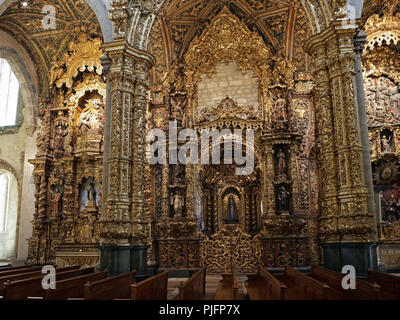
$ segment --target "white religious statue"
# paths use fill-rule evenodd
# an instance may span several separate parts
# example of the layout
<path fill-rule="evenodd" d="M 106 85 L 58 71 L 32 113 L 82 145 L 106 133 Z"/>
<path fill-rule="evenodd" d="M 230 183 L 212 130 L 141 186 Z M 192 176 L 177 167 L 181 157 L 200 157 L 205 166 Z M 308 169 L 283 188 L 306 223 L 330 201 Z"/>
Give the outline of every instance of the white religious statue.
<path fill-rule="evenodd" d="M 170 202 L 170 203 L 173 207 L 174 211 L 174 215 L 182 216 L 183 218 L 184 199 L 182 195 L 178 193 L 173 194 L 175 195 L 171 195 Z"/>

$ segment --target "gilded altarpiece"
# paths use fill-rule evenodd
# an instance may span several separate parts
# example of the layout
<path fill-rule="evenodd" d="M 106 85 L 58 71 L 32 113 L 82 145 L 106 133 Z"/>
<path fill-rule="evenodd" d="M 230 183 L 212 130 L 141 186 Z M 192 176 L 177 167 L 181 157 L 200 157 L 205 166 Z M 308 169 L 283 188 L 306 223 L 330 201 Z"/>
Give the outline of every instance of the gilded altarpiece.
<path fill-rule="evenodd" d="M 399 15 L 396 10 L 397 1 L 386 1 L 380 15 L 376 14 L 370 17 L 367 21 L 365 27 L 367 39 L 363 54 L 364 80 L 372 164 L 378 225 L 378 231 L 380 243 L 379 250 L 380 261 L 386 270 L 398 270 L 400 266 L 400 177 L 399 173 L 400 155 L 400 73 L 399 54 L 395 48 L 399 42 L 400 32 L 399 28 L 400 20 Z"/>
<path fill-rule="evenodd" d="M 157 164 L 148 168 L 149 181 L 147 194 L 152 228 L 153 258 L 160 268 L 179 269 L 195 268 L 205 264 L 211 272 L 226 272 L 234 268 L 241 272 L 254 272 L 260 264 L 270 268 L 283 267 L 287 265 L 302 267 L 319 262 L 320 256 L 318 217 L 319 219 L 319 171 L 317 165 L 315 145 L 315 123 L 313 97 L 314 78 L 308 73 L 298 72 L 292 63 L 279 51 L 275 52 L 267 46 L 258 34 L 249 30 L 247 26 L 225 7 L 190 44 L 186 53 L 166 70 L 160 85 L 152 88 L 148 111 L 149 129 L 159 128 L 168 133 L 169 121 L 175 121 L 177 133 L 186 128 L 194 129 L 198 134 L 205 130 L 243 130 L 242 151 L 246 150 L 254 155 L 254 168 L 249 175 L 236 175 L 239 165 L 224 163 L 224 140 L 200 148 L 199 152 L 220 146 L 220 164 L 175 164 Z M 250 69 L 257 81 L 258 105 L 242 105 L 229 96 L 219 101 L 212 107 L 203 108 L 198 102 L 198 82 L 208 80 L 201 75 L 212 76 L 218 63 L 229 63 L 235 61 L 244 75 Z M 250 128 L 254 133 L 253 141 L 244 133 Z"/>
<path fill-rule="evenodd" d="M 28 263 L 33 264 L 53 263 L 61 267 L 71 265 L 96 266 L 99 261 L 99 225 L 103 169 L 103 145 L 104 107 L 106 87 L 102 74 L 102 67 L 100 63 L 102 40 L 98 38 L 92 38 L 84 33 L 75 36 L 61 60 L 52 65 L 50 87 L 51 96 L 40 104 L 41 131 L 38 135 L 37 142 L 38 153 L 35 159 L 30 161 L 34 166 L 34 180 L 36 188 L 36 198 L 32 237 L 29 240 L 29 250 Z"/>

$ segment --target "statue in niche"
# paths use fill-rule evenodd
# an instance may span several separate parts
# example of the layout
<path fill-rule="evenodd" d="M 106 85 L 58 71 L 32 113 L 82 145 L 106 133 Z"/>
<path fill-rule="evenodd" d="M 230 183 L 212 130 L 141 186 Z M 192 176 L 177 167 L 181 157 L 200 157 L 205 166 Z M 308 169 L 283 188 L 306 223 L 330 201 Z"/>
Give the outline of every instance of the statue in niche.
<path fill-rule="evenodd" d="M 59 111 L 58 114 L 57 118 L 55 120 L 55 128 L 53 144 L 53 149 L 61 154 L 64 150 L 64 148 L 65 138 L 67 134 L 66 126 L 67 128 L 66 121 L 67 121 L 62 111 Z"/>
<path fill-rule="evenodd" d="M 286 176 L 286 156 L 282 149 L 279 149 L 278 153 L 277 154 L 278 173 L 278 176 Z"/>
<path fill-rule="evenodd" d="M 288 214 L 289 212 L 289 193 L 286 189 L 285 186 L 281 186 L 278 197 L 280 206 L 281 213 L 284 214 Z"/>
<path fill-rule="evenodd" d="M 398 205 L 394 195 L 394 192 L 392 192 L 389 200 L 388 203 L 386 211 L 386 217 L 388 221 L 392 222 L 397 220 L 397 217 Z"/>
<path fill-rule="evenodd" d="M 103 135 L 103 126 L 104 110 L 102 106 L 102 102 L 98 99 L 91 99 L 86 103 L 85 108 L 80 115 L 79 119 L 79 123 L 78 130 L 80 136 L 88 134 Z"/>
<path fill-rule="evenodd" d="M 172 98 L 170 99 L 171 105 L 171 111 L 172 119 L 176 121 L 177 121 L 177 126 L 179 127 L 183 127 L 185 122 L 185 118 L 184 109 L 186 101 L 186 98 L 182 99 L 178 99 L 176 100 Z"/>
<path fill-rule="evenodd" d="M 178 192 L 174 193 L 176 194 L 171 195 L 170 199 L 170 203 L 173 207 L 173 210 L 174 212 L 172 216 L 173 217 L 176 215 L 183 217 L 185 216 L 183 209 L 184 209 L 184 199 L 182 195 Z"/>
<path fill-rule="evenodd" d="M 90 185 L 90 187 L 87 191 L 88 203 L 88 205 L 92 205 L 96 207 L 97 205 L 97 193 L 94 182 L 93 184 L 92 182 Z"/>
<path fill-rule="evenodd" d="M 380 191 L 380 198 L 381 210 L 382 220 L 385 221 L 386 221 L 387 217 L 386 216 L 387 203 L 384 197 L 384 195 L 383 191 Z"/>
<path fill-rule="evenodd" d="M 276 112 L 276 120 L 279 121 L 287 121 L 286 104 L 286 99 L 283 98 L 282 95 L 279 95 L 278 100 L 277 98 L 275 106 Z"/>
<path fill-rule="evenodd" d="M 51 203 L 52 211 L 53 214 L 57 214 L 61 212 L 62 206 L 62 195 L 61 191 L 57 188 L 56 188 L 52 195 Z"/>
<path fill-rule="evenodd" d="M 95 181 L 93 177 L 89 177 L 88 179 L 84 180 L 80 187 L 80 196 L 79 200 L 80 204 L 80 210 L 83 211 L 85 210 L 91 212 L 96 212 L 98 208 L 97 203 L 98 205 L 99 192 L 99 188 Z"/>
<path fill-rule="evenodd" d="M 382 143 L 382 152 L 384 153 L 388 153 L 392 152 L 391 143 L 391 137 L 389 138 L 388 139 L 387 135 L 383 135 L 381 139 Z"/>
<path fill-rule="evenodd" d="M 228 199 L 226 218 L 226 220 L 225 218 L 226 223 L 236 223 L 239 221 L 237 205 L 235 200 L 232 194 L 231 194 Z"/>

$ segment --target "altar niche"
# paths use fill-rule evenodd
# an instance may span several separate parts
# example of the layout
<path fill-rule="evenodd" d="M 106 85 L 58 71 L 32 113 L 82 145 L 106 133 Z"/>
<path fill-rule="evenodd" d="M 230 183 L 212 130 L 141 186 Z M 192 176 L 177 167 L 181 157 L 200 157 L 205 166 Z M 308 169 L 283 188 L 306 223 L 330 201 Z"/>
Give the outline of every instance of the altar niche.
<path fill-rule="evenodd" d="M 245 232 L 252 235 L 256 234 L 260 226 L 259 225 L 261 208 L 260 187 L 260 172 L 258 167 L 251 176 L 235 176 L 235 165 L 214 165 L 204 166 L 198 175 L 201 182 L 201 191 L 199 190 L 201 198 L 201 215 L 202 219 L 201 223 L 204 227 L 204 232 L 210 236 L 222 229 L 229 226 L 235 225 Z"/>
<path fill-rule="evenodd" d="M 243 195 L 236 187 L 230 186 L 225 188 L 221 193 L 219 199 L 219 220 L 224 224 L 239 224 L 241 219 L 243 221 Z"/>
<path fill-rule="evenodd" d="M 79 195 L 79 199 L 80 211 L 96 212 L 98 211 L 99 195 L 99 185 L 92 176 L 88 178 L 83 178 L 82 182 L 79 189 L 80 190 Z"/>

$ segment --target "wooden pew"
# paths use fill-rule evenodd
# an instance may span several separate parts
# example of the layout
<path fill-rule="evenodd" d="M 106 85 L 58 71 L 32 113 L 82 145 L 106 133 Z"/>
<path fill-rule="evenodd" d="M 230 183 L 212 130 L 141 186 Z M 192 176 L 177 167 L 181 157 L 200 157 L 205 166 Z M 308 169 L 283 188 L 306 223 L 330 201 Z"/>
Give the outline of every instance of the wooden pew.
<path fill-rule="evenodd" d="M 168 271 L 164 271 L 164 272 L 143 281 L 139 283 L 134 282 L 131 286 L 131 300 L 167 300 L 168 278 Z"/>
<path fill-rule="evenodd" d="M 203 268 L 200 270 L 190 278 L 184 282 L 179 286 L 179 292 L 177 296 L 172 300 L 201 300 L 205 294 L 206 286 L 206 268 Z"/>
<path fill-rule="evenodd" d="M 125 274 L 93 282 L 89 282 L 84 285 L 84 300 L 104 300 L 125 299 L 129 299 L 131 296 L 131 284 L 135 283 L 136 277 L 136 271 L 132 271 L 132 272 Z"/>
<path fill-rule="evenodd" d="M 312 271 L 310 275 L 315 279 L 328 284 L 332 289 L 331 291 L 332 293 L 331 299 L 350 300 L 378 300 L 380 295 L 380 286 L 375 283 L 371 283 L 364 280 L 358 279 L 356 281 L 356 290 L 344 290 L 342 286 L 342 280 L 345 275 L 316 265 L 312 265 Z"/>
<path fill-rule="evenodd" d="M 1 277 L 0 280 L 0 298 L 4 298 L 5 292 L 4 283 L 7 281 L 13 282 L 15 281 L 24 280 L 39 276 L 44 274 L 41 273 L 42 269 L 41 269 L 30 272 L 24 273 L 9 276 Z M 68 267 L 57 269 L 55 270 L 58 272 L 63 272 L 67 271 L 76 270 L 80 268 L 79 266 L 70 266 L 72 267 Z"/>
<path fill-rule="evenodd" d="M 286 294 L 287 286 L 281 282 L 261 266 L 259 266 L 259 270 L 258 275 L 248 275 L 247 288 L 248 293 L 250 300 L 285 300 Z"/>
<path fill-rule="evenodd" d="M 42 267 L 25 267 L 23 268 L 2 271 L 1 269 L 0 272 L 0 278 L 8 276 L 14 275 L 31 272 L 36 271 L 41 271 L 42 269 Z"/>
<path fill-rule="evenodd" d="M 295 269 L 290 267 L 286 267 L 284 276 L 281 278 L 287 287 L 286 294 L 286 300 L 327 300 L 329 295 L 330 287 L 326 284 L 319 281 Z"/>
<path fill-rule="evenodd" d="M 386 300 L 400 300 L 400 277 L 391 274 L 385 273 L 369 270 L 368 275 L 367 281 L 371 283 L 376 283 L 381 287 L 380 294 L 379 298 Z"/>
<path fill-rule="evenodd" d="M 233 270 L 232 274 L 224 274 L 222 275 L 223 279 L 219 282 L 214 299 L 215 300 L 235 300 L 237 299 L 238 289 L 238 284 L 237 275 L 235 270 Z"/>
<path fill-rule="evenodd" d="M 45 290 L 42 286 L 42 280 L 45 274 L 28 279 L 10 282 L 11 281 L 7 281 L 4 285 L 5 291 L 4 300 L 25 300 L 31 297 L 45 297 Z M 56 280 L 63 280 L 82 275 L 90 274 L 94 273 L 95 267 L 91 267 L 89 268 L 60 272 L 58 271 L 56 274 Z"/>
<path fill-rule="evenodd" d="M 26 265 L 22 266 L 8 266 L 0 267 L 0 272 L 14 270 L 30 268 L 39 267 L 43 267 L 41 266 L 31 266 Z"/>
<path fill-rule="evenodd" d="M 66 300 L 70 298 L 83 298 L 84 294 L 84 285 L 88 282 L 95 282 L 101 280 L 106 279 L 108 272 L 106 271 L 98 272 L 86 275 L 79 276 L 64 280 L 58 281 L 56 283 L 56 290 L 46 290 L 45 293 L 44 300 Z"/>

